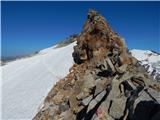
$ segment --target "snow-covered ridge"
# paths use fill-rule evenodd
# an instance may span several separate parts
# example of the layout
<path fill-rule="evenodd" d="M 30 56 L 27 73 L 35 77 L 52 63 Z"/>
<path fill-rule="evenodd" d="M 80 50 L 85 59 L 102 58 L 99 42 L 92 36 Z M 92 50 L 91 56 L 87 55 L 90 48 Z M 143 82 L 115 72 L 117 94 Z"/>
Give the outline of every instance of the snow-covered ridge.
<path fill-rule="evenodd" d="M 136 58 L 136 59 L 140 61 L 141 65 L 142 65 L 146 68 L 148 73 L 152 75 L 154 78 L 155 79 L 159 81 L 160 81 L 160 55 L 151 51 L 147 50 L 140 50 L 135 49 L 131 50 L 131 52 L 132 56 Z"/>
<path fill-rule="evenodd" d="M 64 77 L 69 73 L 69 69 L 73 64 L 74 63 L 72 57 L 73 47 L 76 44 L 74 43 L 64 47 L 59 48 L 55 48 L 55 46 L 42 50 L 37 54 L 34 56 L 20 59 L 10 62 L 3 66 L 1 66 L 2 74 L 2 108 L 0 112 L 1 114 L 2 112 L 2 119 L 5 120 L 12 119 L 16 120 L 25 119 L 32 119 L 37 112 L 40 104 L 41 105 L 42 104 L 45 97 L 56 82 L 60 79 Z"/>

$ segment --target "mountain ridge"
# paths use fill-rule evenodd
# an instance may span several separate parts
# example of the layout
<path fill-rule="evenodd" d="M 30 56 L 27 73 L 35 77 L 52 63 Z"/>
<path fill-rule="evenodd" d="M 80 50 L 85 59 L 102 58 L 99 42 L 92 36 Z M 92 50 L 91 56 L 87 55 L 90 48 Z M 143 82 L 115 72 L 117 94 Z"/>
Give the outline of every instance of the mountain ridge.
<path fill-rule="evenodd" d="M 21 116 L 17 114 L 19 108 L 21 112 L 22 112 L 23 118 L 27 118 L 31 111 L 31 113 L 33 113 L 35 114 L 31 116 L 33 117 L 29 117 L 30 118 L 32 119 L 36 113 L 37 113 L 37 109 L 42 107 L 43 105 L 43 99 L 38 100 L 40 101 L 38 105 L 32 110 L 30 108 L 29 112 L 27 109 L 27 105 L 26 108 L 23 108 L 25 111 L 28 115 L 25 114 L 23 114 L 23 111 L 19 106 L 18 103 L 16 106 L 14 103 L 14 107 L 15 105 L 13 112 L 11 108 L 11 111 L 14 115 L 9 114 L 9 110 L 7 108 L 9 108 L 10 109 L 8 105 L 12 105 L 13 102 L 11 101 L 14 100 L 19 101 L 19 98 L 14 98 L 8 102 L 7 97 L 6 99 L 2 99 L 5 100 L 7 103 L 8 104 L 3 107 L 2 105 L 3 108 L 2 115 L 3 118 L 16 118 L 16 119 L 20 117 Z M 29 59 L 29 60 L 25 62 L 29 62 L 32 57 L 34 57 L 33 55 L 31 58 L 27 58 L 23 59 L 23 58 L 18 60 L 7 63 L 6 64 L 6 65 L 2 67 L 8 66 L 8 67 L 10 66 L 14 72 L 14 69 L 12 68 L 16 68 L 18 69 L 20 65 L 19 62 L 24 61 L 25 59 Z M 55 47 L 53 46 L 48 48 L 47 47 L 47 52 L 46 49 L 42 50 L 41 51 L 41 55 L 50 53 L 53 52 L 50 50 L 55 50 L 60 48 L 52 49 Z M 6 90 L 3 86 L 2 89 L 3 91 L 7 91 L 3 93 L 3 94 L 7 94 L 6 92 L 8 91 L 12 91 L 12 95 L 13 93 L 14 95 L 15 89 L 11 89 L 9 86 L 11 85 L 5 84 L 7 85 L 7 89 Z M 15 91 L 20 94 L 21 92 L 26 91 L 26 93 L 30 93 L 30 90 L 26 90 L 28 89 L 22 84 L 25 83 L 25 80 L 24 82 L 20 82 L 22 83 L 18 86 L 24 86 L 22 87 L 26 89 L 25 90 L 21 89 L 23 91 Z M 6 69 L 2 68 L 3 75 L 3 79 L 6 80 L 7 80 L 6 76 L 11 76 L 8 74 L 4 74 L 4 73 L 7 69 L 8 72 L 6 73 L 11 73 L 8 70 L 9 68 Z M 50 84 L 51 84 L 51 85 L 50 87 L 45 87 L 49 90 L 46 91 L 47 94 L 52 87 L 52 85 L 52 84 L 56 84 L 53 82 L 48 82 L 50 81 L 49 78 L 44 81 Z M 34 87 L 32 88 L 36 90 L 35 85 L 36 87 L 37 83 L 35 84 L 32 83 L 33 86 Z M 19 78 L 23 80 L 20 76 L 20 75 L 17 75 L 16 79 L 20 79 Z M 69 69 L 72 65 L 71 63 L 70 65 L 66 71 L 69 71 Z M 33 76 L 32 79 L 32 81 L 35 81 L 35 76 Z M 58 80 L 57 81 L 62 78 L 62 77 L 59 78 L 58 74 L 55 75 L 58 76 Z M 25 101 L 29 103 L 27 104 L 32 104 L 32 102 Z M 15 64 L 16 66 L 17 67 L 13 67 L 12 64 Z M 21 75 L 23 76 L 26 74 L 28 74 L 26 70 L 25 74 Z M 7 113 L 7 115 L 4 111 L 4 109 L 6 109 Z M 76 44 L 74 43 L 73 42 L 71 46 L 73 46 Z M 41 94 L 43 96 L 45 95 L 42 91 Z M 72 51 L 70 51 L 70 56 L 72 53 Z M 33 74 L 35 72 L 37 72 L 32 70 Z M 37 88 L 37 91 L 35 92 L 40 92 Z M 54 71 L 51 68 L 50 66 L 50 70 Z M 53 68 L 54 70 L 54 66 L 52 66 Z M 28 80 L 30 80 L 29 77 Z M 42 104 L 42 106 L 39 105 Z M 70 57 L 72 58 L 71 55 Z M 37 55 L 36 57 L 38 57 Z M 61 66 L 60 68 L 62 68 Z M 38 69 L 40 69 L 39 67 Z M 17 84 L 19 84 L 18 82 Z M 33 99 L 32 101 L 34 101 Z M 6 108 L 4 108 L 5 106 Z M 36 112 L 34 112 L 35 110 Z M 29 97 L 28 98 L 29 100 Z"/>
<path fill-rule="evenodd" d="M 160 84 L 156 81 L 154 81 L 152 77 L 148 74 L 144 67 L 140 64 L 138 60 L 133 57 L 126 46 L 124 41 L 117 33 L 113 32 L 111 28 L 103 16 L 100 15 L 97 11 L 93 10 L 89 10 L 86 21 L 82 30 L 77 39 L 77 44 L 74 48 L 73 57 L 75 64 L 71 67 L 70 72 L 66 77 L 60 80 L 56 84 L 50 91 L 44 101 L 44 105 L 39 111 L 33 119 L 34 120 L 46 120 L 44 119 L 53 120 L 118 120 L 158 120 L 160 111 L 160 98 L 159 100 Z M 141 113 L 142 110 L 144 114 Z"/>

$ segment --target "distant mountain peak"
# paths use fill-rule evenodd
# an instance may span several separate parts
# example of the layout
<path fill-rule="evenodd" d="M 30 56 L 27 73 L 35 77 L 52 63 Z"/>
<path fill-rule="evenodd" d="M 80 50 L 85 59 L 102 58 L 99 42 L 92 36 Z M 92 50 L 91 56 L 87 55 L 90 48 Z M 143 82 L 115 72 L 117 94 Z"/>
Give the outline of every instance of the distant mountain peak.
<path fill-rule="evenodd" d="M 136 58 L 138 61 L 139 59 L 140 64 L 144 66 L 149 74 L 152 76 L 153 76 L 154 79 L 160 82 L 160 55 L 159 53 L 148 50 L 142 50 L 135 49 L 131 50 L 131 52 L 132 56 Z"/>

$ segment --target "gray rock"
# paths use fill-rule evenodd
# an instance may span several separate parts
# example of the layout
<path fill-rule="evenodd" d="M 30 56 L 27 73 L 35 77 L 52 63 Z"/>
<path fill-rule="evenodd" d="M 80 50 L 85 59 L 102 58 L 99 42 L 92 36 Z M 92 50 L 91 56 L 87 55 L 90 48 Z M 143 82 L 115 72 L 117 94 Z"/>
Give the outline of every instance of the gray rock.
<path fill-rule="evenodd" d="M 115 73 L 115 68 L 110 59 L 109 59 L 107 56 L 106 61 L 113 73 Z"/>
<path fill-rule="evenodd" d="M 99 80 L 96 80 L 96 87 L 94 95 L 95 96 L 99 93 L 104 89 L 104 86 L 101 79 L 97 79 Z"/>
<path fill-rule="evenodd" d="M 158 92 L 150 88 L 148 90 L 148 95 L 149 93 L 150 97 L 152 97 L 153 100 L 156 100 L 156 103 L 157 101 L 160 105 L 160 92 Z"/>
<path fill-rule="evenodd" d="M 140 76 L 136 75 L 138 76 L 133 76 L 131 79 L 132 82 L 137 84 L 137 86 L 145 86 L 145 83 L 143 79 L 145 78 L 142 76 Z"/>
<path fill-rule="evenodd" d="M 134 110 L 136 108 L 137 104 L 141 102 L 142 101 L 149 101 L 153 99 L 144 91 L 142 91 L 139 93 L 139 97 L 135 100 L 134 105 Z"/>
<path fill-rule="evenodd" d="M 123 81 L 128 80 L 134 75 L 130 73 L 127 71 L 126 71 L 121 78 Z"/>
<path fill-rule="evenodd" d="M 121 82 L 121 81 L 116 78 L 119 76 L 116 75 L 112 81 L 112 89 L 110 93 L 110 94 L 112 97 L 113 98 L 119 97 L 120 95 L 120 91 L 119 86 Z"/>
<path fill-rule="evenodd" d="M 96 66 L 101 70 L 107 70 L 108 68 L 108 67 L 105 61 L 98 61 Z"/>
<path fill-rule="evenodd" d="M 59 107 L 60 111 L 65 111 L 69 109 L 69 106 L 64 104 L 60 104 Z"/>
<path fill-rule="evenodd" d="M 109 114 L 114 118 L 117 119 L 121 118 L 124 114 L 125 106 L 126 106 L 126 102 L 127 98 L 123 96 L 120 98 L 114 99 L 109 110 Z"/>
<path fill-rule="evenodd" d="M 125 72 L 127 68 L 128 65 L 127 64 L 123 64 L 123 65 L 119 67 L 119 69 L 121 72 Z"/>
<path fill-rule="evenodd" d="M 123 60 L 125 59 L 121 56 L 119 56 L 118 60 L 119 58 L 119 63 L 117 63 L 121 65 Z"/>
<path fill-rule="evenodd" d="M 155 78 L 155 81 L 156 79 L 159 83 L 160 81 L 160 74 L 157 74 Z"/>
<path fill-rule="evenodd" d="M 115 48 L 112 50 L 112 51 L 114 55 L 118 55 L 119 54 L 119 50 Z"/>
<path fill-rule="evenodd" d="M 103 98 L 106 93 L 106 90 L 103 90 L 101 93 L 96 96 L 95 100 L 98 102 Z"/>
<path fill-rule="evenodd" d="M 92 100 L 93 96 L 91 95 L 86 98 L 82 100 L 82 104 L 84 105 L 88 105 L 91 100 Z"/>
<path fill-rule="evenodd" d="M 85 98 L 90 94 L 88 93 L 87 93 L 83 91 L 81 92 L 76 96 L 77 100 L 80 100 Z"/>
<path fill-rule="evenodd" d="M 87 111 L 88 112 L 96 106 L 97 102 L 94 98 L 89 104 Z"/>
<path fill-rule="evenodd" d="M 95 86 L 95 80 L 92 74 L 87 72 L 84 76 L 84 81 L 85 79 L 84 84 L 84 88 L 89 88 L 89 89 Z"/>
<path fill-rule="evenodd" d="M 79 100 L 80 100 L 84 97 L 84 93 L 82 92 L 81 92 L 75 97 Z"/>
<path fill-rule="evenodd" d="M 73 115 L 70 110 L 68 110 L 66 111 L 61 113 L 60 115 L 60 119 L 58 120 L 75 120 L 75 119 Z"/>

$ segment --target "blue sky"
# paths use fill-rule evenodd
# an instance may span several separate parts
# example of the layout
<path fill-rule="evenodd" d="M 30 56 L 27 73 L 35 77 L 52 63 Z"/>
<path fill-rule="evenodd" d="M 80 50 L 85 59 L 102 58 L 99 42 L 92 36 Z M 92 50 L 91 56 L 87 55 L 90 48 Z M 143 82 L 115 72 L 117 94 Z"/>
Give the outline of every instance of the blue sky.
<path fill-rule="evenodd" d="M 82 27 L 86 19 L 87 13 L 89 8 L 95 9 L 101 13 L 107 20 L 114 31 L 118 33 L 124 38 L 129 49 L 134 49 L 132 48 L 141 49 L 150 49 L 155 51 L 160 52 L 160 17 L 160 2 L 96 2 L 98 1 L 92 2 L 32 2 L 34 1 L 28 2 L 17 2 L 2 2 L 2 22 L 2 56 L 11 56 L 27 54 L 34 52 L 53 45 L 69 36 L 75 33 L 79 33 L 82 29 Z"/>

